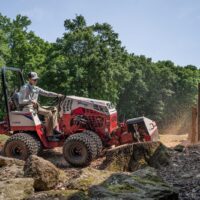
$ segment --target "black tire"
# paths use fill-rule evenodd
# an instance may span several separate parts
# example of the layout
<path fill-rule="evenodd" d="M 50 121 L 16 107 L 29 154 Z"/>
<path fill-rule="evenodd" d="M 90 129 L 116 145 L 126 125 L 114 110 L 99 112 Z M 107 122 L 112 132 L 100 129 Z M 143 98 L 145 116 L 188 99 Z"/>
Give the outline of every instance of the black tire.
<path fill-rule="evenodd" d="M 26 133 L 18 133 L 13 135 L 6 141 L 6 142 L 3 149 L 3 154 L 8 157 L 11 157 L 23 160 L 25 160 L 31 155 L 37 155 L 41 149 L 41 144 L 39 140 L 35 137 L 30 134 Z"/>
<path fill-rule="evenodd" d="M 43 148 L 44 150 L 42 143 L 39 138 L 36 134 L 32 134 L 30 135 L 34 138 L 37 143 L 37 150 L 38 148 L 36 156 L 37 155 L 41 155 L 43 152 Z"/>
<path fill-rule="evenodd" d="M 97 153 L 97 149 L 95 141 L 91 138 L 89 137 L 85 134 L 81 133 L 76 133 L 78 134 L 74 134 L 68 137 L 65 142 L 63 148 L 63 155 L 66 161 L 70 163 L 72 165 L 78 167 L 86 166 L 90 164 L 91 161 L 95 158 L 96 158 Z"/>
<path fill-rule="evenodd" d="M 82 133 L 87 135 L 93 139 L 95 141 L 97 149 L 97 157 L 101 154 L 103 147 L 101 139 L 95 132 L 88 130 L 83 131 Z"/>

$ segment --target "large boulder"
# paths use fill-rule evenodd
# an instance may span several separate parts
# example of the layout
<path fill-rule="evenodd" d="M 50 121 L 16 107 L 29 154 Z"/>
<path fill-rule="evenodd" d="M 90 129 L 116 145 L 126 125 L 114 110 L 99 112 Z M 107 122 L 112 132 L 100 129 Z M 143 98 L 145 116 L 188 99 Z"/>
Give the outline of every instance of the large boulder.
<path fill-rule="evenodd" d="M 78 190 L 52 190 L 48 191 L 45 191 L 36 193 L 29 197 L 27 200 L 87 200 L 89 199 L 87 195 L 85 193 Z"/>
<path fill-rule="evenodd" d="M 100 184 L 105 181 L 108 177 L 110 177 L 113 172 L 108 171 L 104 170 L 99 170 L 89 167 L 82 169 L 78 177 L 72 179 L 67 181 L 66 186 L 69 189 L 85 191 L 89 190 L 87 189 L 92 185 L 96 185 Z"/>
<path fill-rule="evenodd" d="M 182 152 L 186 149 L 184 145 L 179 144 L 175 146 L 174 149 L 175 151 Z"/>
<path fill-rule="evenodd" d="M 162 143 L 158 142 L 148 142 L 144 143 L 139 143 L 129 144 L 123 145 L 113 149 L 107 151 L 106 154 L 106 158 L 104 162 L 102 164 L 101 169 L 106 169 L 108 170 L 117 172 L 118 171 L 135 171 L 144 167 L 149 166 L 157 168 L 168 165 L 170 161 L 170 157 L 168 153 L 168 150 Z"/>
<path fill-rule="evenodd" d="M 24 163 L 25 163 L 24 161 L 12 158 L 8 158 L 6 157 L 0 156 L 0 181 L 2 181 L 4 180 L 23 177 L 24 173 L 23 171 Z"/>
<path fill-rule="evenodd" d="M 178 193 L 165 183 L 157 174 L 154 168 L 146 167 L 148 168 L 141 169 L 135 172 L 129 173 L 114 173 L 102 183 L 98 185 L 94 185 L 89 188 L 89 196 L 93 199 L 108 199 L 110 200 L 118 199 L 141 200 L 145 199 L 152 200 L 168 200 L 166 199 L 174 200 L 178 200 Z"/>
<path fill-rule="evenodd" d="M 147 200 L 159 199 L 168 200 L 166 199 L 174 200 L 178 199 L 178 193 L 172 189 L 169 185 L 164 182 L 162 178 L 158 175 L 155 169 L 150 167 L 144 168 L 132 173 L 128 172 L 115 172 L 104 170 L 99 170 L 89 167 L 88 167 L 81 170 L 80 174 L 67 182 L 66 188 L 69 190 L 77 190 L 82 191 L 88 193 L 90 199 L 123 199 L 131 199 L 136 200 L 149 199 Z"/>
<path fill-rule="evenodd" d="M 60 181 L 61 173 L 59 169 L 55 167 L 52 163 L 42 158 L 35 155 L 31 155 L 27 160 L 24 167 L 24 176 L 27 177 L 32 177 L 34 180 L 34 186 L 35 190 L 41 191 L 44 190 L 49 190 L 55 187 Z"/>
<path fill-rule="evenodd" d="M 33 194 L 34 190 L 33 186 L 34 182 L 35 181 L 31 178 L 14 178 L 16 179 L 11 179 L 4 181 L 0 181 L 0 199 L 5 200 L 19 200 L 28 198 L 29 196 Z"/>
<path fill-rule="evenodd" d="M 22 160 L 17 159 L 13 158 L 11 158 L 0 156 L 0 167 L 11 166 L 11 165 L 24 166 L 24 163 L 26 163 Z"/>

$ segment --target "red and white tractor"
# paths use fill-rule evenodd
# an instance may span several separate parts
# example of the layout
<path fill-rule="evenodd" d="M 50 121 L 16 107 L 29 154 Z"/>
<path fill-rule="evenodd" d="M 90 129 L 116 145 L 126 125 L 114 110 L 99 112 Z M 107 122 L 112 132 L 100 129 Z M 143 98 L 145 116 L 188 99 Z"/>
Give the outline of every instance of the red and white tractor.
<path fill-rule="evenodd" d="M 0 134 L 5 134 L 10 136 L 4 145 L 3 152 L 5 156 L 26 160 L 30 154 L 39 154 L 42 149 L 52 149 L 56 147 L 63 147 L 63 153 L 65 160 L 74 166 L 83 166 L 87 165 L 101 154 L 102 150 L 114 146 L 118 146 L 124 144 L 137 142 L 154 141 L 158 141 L 158 133 L 156 123 L 148 118 L 141 117 L 130 119 L 122 123 L 118 123 L 117 118 L 117 112 L 114 106 L 108 101 L 99 100 L 74 96 L 67 96 L 58 99 L 57 103 L 58 115 L 58 130 L 63 134 L 56 135 L 59 141 L 48 141 L 43 120 L 38 116 L 36 112 L 28 112 L 19 106 L 16 99 L 14 98 L 19 89 L 24 83 L 24 79 L 21 70 L 17 68 L 3 67 L 1 70 L 3 95 L 4 97 L 6 112 L 4 119 L 0 124 Z M 18 80 L 20 81 L 17 90 L 9 92 L 10 88 L 6 75 L 8 71 L 17 74 Z"/>

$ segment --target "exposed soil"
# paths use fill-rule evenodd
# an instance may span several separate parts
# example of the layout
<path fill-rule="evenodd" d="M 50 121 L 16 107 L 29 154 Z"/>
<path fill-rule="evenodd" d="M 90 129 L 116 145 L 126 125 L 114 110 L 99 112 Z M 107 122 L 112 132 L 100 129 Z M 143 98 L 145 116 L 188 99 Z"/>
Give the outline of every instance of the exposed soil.
<path fill-rule="evenodd" d="M 187 144 L 188 134 L 179 134 L 181 135 L 173 134 L 160 134 L 160 141 L 168 147 L 173 147 L 179 144 Z"/>

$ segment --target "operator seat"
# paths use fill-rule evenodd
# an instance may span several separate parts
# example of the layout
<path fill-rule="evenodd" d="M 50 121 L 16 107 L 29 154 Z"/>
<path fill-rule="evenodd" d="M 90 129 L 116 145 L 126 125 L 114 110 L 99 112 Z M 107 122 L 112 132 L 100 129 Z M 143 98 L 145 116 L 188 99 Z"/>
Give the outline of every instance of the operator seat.
<path fill-rule="evenodd" d="M 18 92 L 14 92 L 14 93 L 11 98 L 11 100 L 14 106 L 13 105 L 14 109 L 11 110 L 21 111 L 22 109 L 19 103 L 19 93 Z"/>

